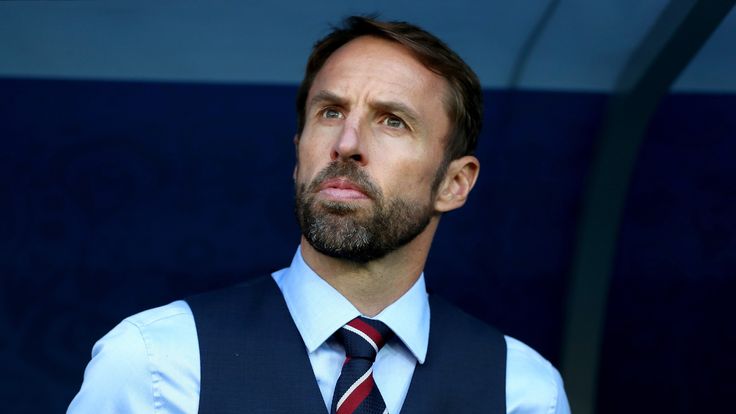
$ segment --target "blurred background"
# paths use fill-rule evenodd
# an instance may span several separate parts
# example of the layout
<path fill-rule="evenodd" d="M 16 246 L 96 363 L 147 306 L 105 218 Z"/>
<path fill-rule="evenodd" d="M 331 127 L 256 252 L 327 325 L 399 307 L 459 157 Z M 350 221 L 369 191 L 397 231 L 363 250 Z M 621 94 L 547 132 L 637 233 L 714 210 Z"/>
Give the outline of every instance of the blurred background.
<path fill-rule="evenodd" d="M 720 412 L 732 405 L 736 367 L 733 298 L 736 293 L 736 20 L 732 1 L 639 0 L 482 2 L 426 0 L 421 2 L 262 1 L 257 2 L 1 2 L 0 7 L 0 372 L 0 400 L 6 413 L 63 412 L 77 391 L 94 342 L 126 316 L 199 292 L 271 272 L 288 265 L 299 241 L 292 196 L 294 97 L 311 45 L 348 14 L 378 13 L 381 18 L 414 22 L 441 37 L 477 71 L 485 90 L 485 124 L 477 153 L 482 165 L 480 180 L 467 206 L 444 217 L 425 273 L 430 289 L 535 348 L 562 371 L 574 413 Z"/>

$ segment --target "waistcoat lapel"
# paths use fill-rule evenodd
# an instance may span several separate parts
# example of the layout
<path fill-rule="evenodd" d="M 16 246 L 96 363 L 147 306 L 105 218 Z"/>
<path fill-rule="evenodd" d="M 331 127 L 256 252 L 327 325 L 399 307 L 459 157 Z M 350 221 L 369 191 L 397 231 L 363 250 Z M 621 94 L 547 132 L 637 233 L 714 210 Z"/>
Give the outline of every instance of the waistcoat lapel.
<path fill-rule="evenodd" d="M 491 327 L 468 315 L 432 294 L 430 300 L 431 317 L 430 322 L 430 333 L 427 356 L 424 364 L 417 364 L 401 414 L 451 413 L 506 414 L 505 388 L 506 366 L 506 344 L 503 335 Z"/>
<path fill-rule="evenodd" d="M 316 382 L 304 343 L 289 313 L 280 291 L 271 277 L 262 277 L 242 285 L 227 289 L 198 295 L 187 299 L 194 315 L 199 343 L 201 375 L 199 413 L 204 414 L 257 413 L 314 413 L 325 414 L 327 410 Z"/>

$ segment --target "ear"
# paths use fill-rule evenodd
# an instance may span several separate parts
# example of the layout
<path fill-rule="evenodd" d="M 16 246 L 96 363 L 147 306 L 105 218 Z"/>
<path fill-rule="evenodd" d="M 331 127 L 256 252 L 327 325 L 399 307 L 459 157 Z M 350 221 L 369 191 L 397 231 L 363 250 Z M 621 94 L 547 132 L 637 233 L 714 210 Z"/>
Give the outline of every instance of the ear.
<path fill-rule="evenodd" d="M 474 186 L 478 177 L 480 166 L 478 159 L 476 157 L 468 155 L 451 161 L 447 169 L 445 176 L 438 189 L 435 200 L 435 210 L 442 213 L 456 209 L 464 205 L 470 192 Z"/>
<path fill-rule="evenodd" d="M 295 165 L 293 171 L 293 180 L 296 181 L 298 168 L 299 156 L 298 148 L 299 148 L 300 137 L 299 134 L 295 134 L 293 140 L 293 141 L 295 148 L 295 158 L 296 160 Z"/>

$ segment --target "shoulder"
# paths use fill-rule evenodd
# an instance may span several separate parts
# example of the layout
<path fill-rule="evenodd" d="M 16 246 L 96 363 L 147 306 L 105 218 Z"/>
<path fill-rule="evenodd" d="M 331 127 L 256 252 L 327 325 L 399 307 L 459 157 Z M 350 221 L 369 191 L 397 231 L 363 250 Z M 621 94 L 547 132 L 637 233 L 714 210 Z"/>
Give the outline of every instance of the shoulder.
<path fill-rule="evenodd" d="M 82 387 L 69 408 L 69 412 L 86 412 L 90 410 L 97 412 L 130 412 L 149 411 L 155 406 L 161 406 L 174 401 L 176 405 L 191 406 L 196 413 L 199 385 L 199 354 L 196 330 L 190 309 L 184 301 L 177 301 L 168 305 L 148 310 L 125 319 L 97 342 L 93 347 L 91 360 L 85 370 Z"/>
<path fill-rule="evenodd" d="M 263 313 L 264 309 L 280 308 L 284 300 L 277 285 L 269 275 L 250 279 L 242 283 L 217 290 L 201 293 L 187 298 L 186 302 L 192 316 L 192 323 L 197 325 L 197 332 L 201 335 L 201 339 L 207 339 L 231 332 L 241 330 L 264 317 Z"/>
<path fill-rule="evenodd" d="M 430 304 L 431 320 L 438 325 L 441 324 L 447 329 L 457 334 L 468 336 L 478 339 L 482 338 L 486 338 L 494 340 L 503 344 L 503 336 L 496 328 L 467 313 L 455 305 L 436 295 L 430 295 Z"/>
<path fill-rule="evenodd" d="M 505 349 L 505 360 L 498 365 L 503 367 L 505 361 L 506 412 L 513 414 L 569 414 L 570 412 L 561 377 L 553 365 L 533 349 L 520 341 L 505 335 L 492 326 L 466 313 L 453 305 L 436 297 L 431 298 L 432 319 L 441 318 L 443 327 L 454 336 L 463 338 L 463 353 L 481 353 L 488 356 L 488 349 Z M 505 380 L 501 376 L 500 381 Z"/>
<path fill-rule="evenodd" d="M 561 377 L 554 366 L 529 346 L 520 341 L 509 336 L 505 336 L 507 347 L 507 368 L 506 377 L 507 411 L 511 413 L 566 413 L 570 412 Z"/>
<path fill-rule="evenodd" d="M 458 308 L 435 296 L 431 301 L 432 320 L 438 317 L 443 319 L 442 324 L 454 333 L 463 337 L 465 351 L 473 349 L 477 352 L 487 352 L 489 346 L 505 348 L 506 352 L 505 369 L 507 412 L 515 414 L 566 414 L 570 412 L 561 377 L 555 367 L 529 346 L 509 336 L 505 336 L 492 326 L 464 312 Z"/>
<path fill-rule="evenodd" d="M 196 329 L 191 310 L 186 302 L 179 300 L 171 303 L 167 305 L 147 310 L 124 319 L 120 325 L 128 325 L 135 328 L 148 348 L 159 348 L 189 342 L 193 339 L 196 344 Z M 134 331 L 130 327 L 128 331 Z"/>
<path fill-rule="evenodd" d="M 260 302 L 264 297 L 274 293 L 278 293 L 278 297 L 281 297 L 279 289 L 277 285 L 271 276 L 263 276 L 253 278 L 241 283 L 223 288 L 200 293 L 192 296 L 186 299 L 187 304 L 190 313 L 194 312 L 196 314 L 202 311 L 212 311 L 228 313 L 242 306 L 252 306 Z"/>

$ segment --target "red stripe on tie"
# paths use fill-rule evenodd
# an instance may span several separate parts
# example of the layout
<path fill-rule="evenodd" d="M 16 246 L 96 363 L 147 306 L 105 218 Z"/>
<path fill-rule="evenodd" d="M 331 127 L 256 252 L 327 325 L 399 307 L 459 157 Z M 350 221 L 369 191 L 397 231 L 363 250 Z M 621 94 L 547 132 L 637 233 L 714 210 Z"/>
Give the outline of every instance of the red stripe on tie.
<path fill-rule="evenodd" d="M 373 340 L 379 349 L 383 346 L 384 343 L 382 335 L 373 327 L 357 318 L 347 324 L 352 327 L 361 331 Z"/>
<path fill-rule="evenodd" d="M 375 385 L 372 374 L 371 374 L 348 396 L 341 406 L 337 409 L 336 414 L 352 414 L 369 395 Z"/>

